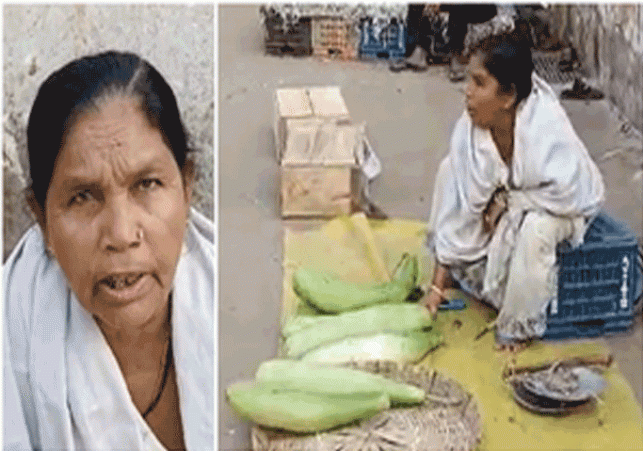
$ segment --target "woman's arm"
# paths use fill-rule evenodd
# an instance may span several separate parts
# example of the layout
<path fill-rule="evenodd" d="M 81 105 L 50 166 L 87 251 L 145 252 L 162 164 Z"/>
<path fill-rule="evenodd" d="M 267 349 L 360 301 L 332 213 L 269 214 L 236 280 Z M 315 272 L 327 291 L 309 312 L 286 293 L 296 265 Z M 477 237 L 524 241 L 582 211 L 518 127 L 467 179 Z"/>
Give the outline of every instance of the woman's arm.
<path fill-rule="evenodd" d="M 445 300 L 441 294 L 451 285 L 451 279 L 448 266 L 442 264 L 436 259 L 435 261 L 433 278 L 431 284 L 424 288 L 425 294 L 421 301 L 430 311 L 434 316 L 437 312 L 438 306 Z"/>

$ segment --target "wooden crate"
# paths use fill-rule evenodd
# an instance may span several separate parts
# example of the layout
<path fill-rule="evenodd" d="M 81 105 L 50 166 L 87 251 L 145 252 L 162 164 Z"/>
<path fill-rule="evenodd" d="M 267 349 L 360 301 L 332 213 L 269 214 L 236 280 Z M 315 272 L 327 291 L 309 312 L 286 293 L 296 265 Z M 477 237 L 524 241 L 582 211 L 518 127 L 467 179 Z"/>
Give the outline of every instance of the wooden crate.
<path fill-rule="evenodd" d="M 350 116 L 339 87 L 332 86 L 324 87 L 305 87 L 276 89 L 275 94 L 274 127 L 276 155 L 277 161 L 281 162 L 285 149 L 287 137 L 288 124 L 315 117 L 324 120 L 346 124 L 350 123 Z"/>
<path fill-rule="evenodd" d="M 282 20 L 278 15 L 270 16 L 265 19 L 265 27 L 264 38 L 266 53 L 278 56 L 284 55 L 303 56 L 309 56 L 312 52 L 311 23 L 311 18 L 302 18 L 294 24 L 290 25 L 284 24 Z"/>
<path fill-rule="evenodd" d="M 364 182 L 362 173 L 357 163 L 356 155 L 363 143 L 363 135 L 360 127 L 348 125 L 338 125 L 313 118 L 293 126 L 288 136 L 287 149 L 280 168 L 281 182 L 280 200 L 282 217 L 286 218 L 299 217 L 333 217 L 339 215 L 349 215 L 360 207 L 362 189 Z"/>
<path fill-rule="evenodd" d="M 313 17 L 311 25 L 312 29 L 312 53 L 314 56 L 327 57 L 337 57 L 341 59 L 350 60 L 357 58 L 359 41 L 359 34 L 355 29 L 350 21 L 344 18 L 328 16 L 329 17 Z"/>

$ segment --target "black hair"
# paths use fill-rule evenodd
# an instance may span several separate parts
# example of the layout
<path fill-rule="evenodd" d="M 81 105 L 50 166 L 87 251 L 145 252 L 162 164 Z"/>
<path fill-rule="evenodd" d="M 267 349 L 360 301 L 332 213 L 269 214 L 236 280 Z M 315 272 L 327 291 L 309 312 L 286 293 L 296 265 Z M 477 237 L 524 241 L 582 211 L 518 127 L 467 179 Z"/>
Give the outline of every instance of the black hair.
<path fill-rule="evenodd" d="M 134 53 L 109 51 L 75 60 L 52 74 L 40 87 L 30 113 L 27 129 L 27 143 L 31 184 L 29 190 L 44 212 L 46 197 L 58 154 L 63 145 L 66 134 L 79 114 L 93 107 L 102 99 L 117 95 L 124 95 L 139 100 L 149 122 L 160 131 L 166 144 L 172 152 L 179 167 L 184 170 L 189 160 L 190 148 L 186 131 L 181 119 L 176 99 L 171 88 L 157 70 L 149 63 Z"/>
<path fill-rule="evenodd" d="M 472 47 L 469 53 L 471 55 L 477 52 L 481 53 L 483 66 L 496 78 L 503 92 L 509 93 L 515 90 L 516 96 L 516 104 L 528 96 L 532 88 L 532 73 L 534 69 L 531 50 L 531 42 L 520 30 L 486 37 Z"/>

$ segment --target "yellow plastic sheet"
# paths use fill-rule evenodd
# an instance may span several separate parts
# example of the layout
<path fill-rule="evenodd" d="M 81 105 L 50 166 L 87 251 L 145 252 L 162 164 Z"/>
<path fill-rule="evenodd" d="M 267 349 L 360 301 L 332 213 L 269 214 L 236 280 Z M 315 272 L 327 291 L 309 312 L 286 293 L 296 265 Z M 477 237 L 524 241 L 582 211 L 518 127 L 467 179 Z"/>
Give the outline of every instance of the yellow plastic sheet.
<path fill-rule="evenodd" d="M 560 450 L 620 450 L 643 449 L 643 414 L 631 388 L 615 364 L 604 374 L 609 384 L 594 408 L 566 416 L 543 416 L 526 411 L 513 401 L 511 390 L 502 379 L 502 371 L 508 364 L 529 365 L 570 356 L 594 355 L 609 352 L 601 340 L 586 340 L 562 343 L 551 341 L 536 342 L 519 354 L 494 351 L 494 334 L 490 332 L 477 341 L 473 339 L 496 314 L 494 310 L 473 301 L 460 291 L 450 290 L 450 296 L 466 299 L 466 310 L 440 312 L 436 321 L 445 338 L 445 344 L 426 357 L 420 364 L 430 366 L 455 379 L 475 396 L 484 424 L 480 450 L 512 450 L 535 449 Z M 294 232 L 286 228 L 284 239 L 284 264 L 282 324 L 296 314 L 315 314 L 305 304 L 301 303 L 292 290 L 291 279 L 294 269 L 303 266 L 330 272 L 347 280 L 362 282 L 386 279 L 381 270 L 382 263 L 390 273 L 405 251 L 419 256 L 421 283 L 428 281 L 433 271 L 433 259 L 425 247 L 425 223 L 404 220 L 368 220 L 361 213 L 350 217 L 337 218 L 312 231 Z"/>

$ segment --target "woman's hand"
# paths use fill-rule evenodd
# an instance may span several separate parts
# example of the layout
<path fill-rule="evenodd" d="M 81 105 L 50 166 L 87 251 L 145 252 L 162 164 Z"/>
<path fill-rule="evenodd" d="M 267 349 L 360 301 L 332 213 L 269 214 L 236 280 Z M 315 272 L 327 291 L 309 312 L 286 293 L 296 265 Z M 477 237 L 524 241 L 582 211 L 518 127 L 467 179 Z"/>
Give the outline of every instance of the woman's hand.
<path fill-rule="evenodd" d="M 452 282 L 450 276 L 448 267 L 439 263 L 436 258 L 434 269 L 434 273 L 431 285 L 428 285 L 425 289 L 425 294 L 419 302 L 425 306 L 431 313 L 435 319 L 439 305 L 445 300 L 443 294 L 440 293 L 445 289 L 442 287 L 450 287 Z"/>
<path fill-rule="evenodd" d="M 439 305 L 442 303 L 443 299 L 436 291 L 429 289 L 425 296 L 421 300 L 422 304 L 430 311 L 433 317 L 435 317 L 437 313 Z"/>
<path fill-rule="evenodd" d="M 507 209 L 508 205 L 507 193 L 506 188 L 500 186 L 493 194 L 490 200 L 484 210 L 482 215 L 484 232 L 493 234 L 500 219 Z"/>
<path fill-rule="evenodd" d="M 483 229 L 485 233 L 493 234 L 499 221 L 502 211 L 501 206 L 492 202 L 488 207 L 483 214 Z"/>

